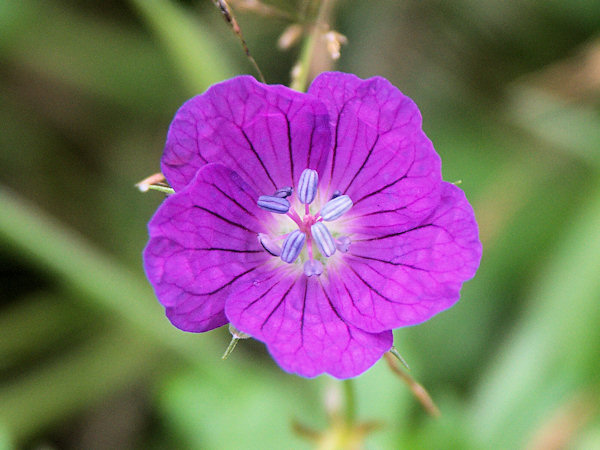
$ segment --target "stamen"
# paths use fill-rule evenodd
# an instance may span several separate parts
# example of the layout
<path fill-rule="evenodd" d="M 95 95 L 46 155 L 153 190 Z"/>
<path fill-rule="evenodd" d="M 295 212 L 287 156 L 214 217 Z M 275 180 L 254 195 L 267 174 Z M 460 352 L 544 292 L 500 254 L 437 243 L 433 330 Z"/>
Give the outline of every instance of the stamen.
<path fill-rule="evenodd" d="M 302 226 L 303 222 L 299 215 L 298 214 L 294 209 L 290 209 L 290 211 L 286 214 L 300 227 Z"/>
<path fill-rule="evenodd" d="M 336 240 L 336 248 L 342 252 L 345 253 L 349 250 L 351 242 L 350 238 L 346 236 L 342 236 L 337 239 Z"/>
<path fill-rule="evenodd" d="M 320 261 L 311 259 L 312 260 L 307 260 L 304 264 L 304 274 L 309 277 L 314 275 L 318 276 L 322 274 L 323 270 L 323 265 Z"/>
<path fill-rule="evenodd" d="M 342 194 L 340 190 L 336 190 L 332 195 L 330 200 L 333 199 L 334 199 L 342 195 Z"/>
<path fill-rule="evenodd" d="M 326 203 L 322 208 L 319 214 L 321 218 L 325 221 L 332 221 L 337 219 L 349 210 L 353 205 L 352 201 L 348 195 L 341 195 L 341 196 L 334 198 Z"/>
<path fill-rule="evenodd" d="M 290 196 L 293 192 L 293 188 L 291 187 L 284 187 L 276 190 L 274 194 L 275 197 L 286 198 Z"/>
<path fill-rule="evenodd" d="M 258 233 L 258 240 L 262 247 L 269 253 L 274 256 L 279 256 L 281 253 L 281 247 L 276 243 L 267 235 L 263 233 Z"/>
<path fill-rule="evenodd" d="M 299 255 L 303 247 L 304 243 L 306 239 L 306 234 L 298 230 L 294 230 L 287 236 L 283 243 L 281 254 L 281 258 L 285 263 L 290 263 L 294 262 Z"/>
<path fill-rule="evenodd" d="M 318 174 L 315 170 L 309 169 L 305 169 L 302 173 L 299 180 L 298 185 L 298 190 L 297 194 L 300 201 L 304 204 L 310 204 L 314 199 L 316 195 L 317 191 L 318 178 Z"/>
<path fill-rule="evenodd" d="M 333 238 L 331 234 L 323 222 L 318 222 L 311 226 L 311 233 L 320 251 L 324 256 L 329 257 L 334 254 L 336 250 L 336 246 Z"/>
<path fill-rule="evenodd" d="M 289 211 L 290 207 L 290 203 L 287 199 L 274 196 L 261 195 L 257 202 L 258 206 L 263 209 L 270 212 L 280 214 L 285 214 Z"/>

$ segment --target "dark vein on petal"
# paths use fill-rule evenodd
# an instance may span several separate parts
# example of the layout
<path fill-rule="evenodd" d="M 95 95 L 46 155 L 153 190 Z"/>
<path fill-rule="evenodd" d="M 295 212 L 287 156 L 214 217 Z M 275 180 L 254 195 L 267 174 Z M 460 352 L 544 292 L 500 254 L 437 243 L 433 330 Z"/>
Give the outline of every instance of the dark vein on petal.
<path fill-rule="evenodd" d="M 400 302 L 396 302 L 386 296 L 385 296 L 378 290 L 372 286 L 358 274 L 354 268 L 349 265 L 348 264 L 349 269 L 356 275 L 358 279 L 360 279 L 362 283 L 374 292 L 383 299 L 389 302 L 393 303 L 397 303 L 404 304 Z"/>
<path fill-rule="evenodd" d="M 301 325 L 300 329 L 301 333 L 301 345 L 299 346 L 303 347 L 304 345 L 304 317 L 306 306 L 306 301 L 308 285 L 308 281 L 304 278 L 304 290 L 302 307 L 300 325 Z"/>
<path fill-rule="evenodd" d="M 359 169 L 356 172 L 346 187 L 342 192 L 344 193 L 348 192 L 349 189 L 355 180 L 356 178 L 365 166 L 379 140 L 380 136 L 379 134 L 378 134 L 373 144 L 369 150 L 367 155 Z"/>
<path fill-rule="evenodd" d="M 264 326 L 265 326 L 272 316 L 279 308 L 283 303 L 285 299 L 293 287 L 294 287 L 295 283 L 292 283 L 281 299 L 277 305 L 266 318 L 265 320 L 261 326 L 261 331 L 263 330 Z"/>
<path fill-rule="evenodd" d="M 324 295 L 331 309 L 334 313 L 338 319 L 346 328 L 350 336 L 350 340 L 351 342 L 354 338 L 352 334 L 352 330 L 341 316 L 334 305 L 331 299 L 327 294 L 327 292 L 326 291 L 321 282 L 321 288 Z M 349 342 L 346 347 L 347 348 L 350 344 Z"/>
<path fill-rule="evenodd" d="M 393 182 L 386 185 L 379 189 L 367 194 L 358 200 L 354 202 L 354 206 L 355 205 L 366 199 L 375 195 L 394 185 L 403 180 L 407 178 L 407 175 L 403 175 L 403 176 L 394 181 Z"/>
<path fill-rule="evenodd" d="M 245 250 L 226 248 L 211 247 L 207 248 L 203 247 L 190 247 L 186 249 L 188 250 L 203 251 L 221 251 L 235 253 L 264 253 L 264 251 L 262 250 Z"/>
<path fill-rule="evenodd" d="M 247 209 L 236 200 L 221 189 L 215 184 L 211 184 L 214 188 L 218 190 L 221 194 L 234 203 L 241 209 L 249 215 L 253 217 L 255 217 L 253 213 Z"/>
<path fill-rule="evenodd" d="M 346 105 L 346 103 L 345 103 L 340 110 L 336 121 L 334 146 L 332 150 L 332 161 L 330 174 L 330 178 L 332 181 L 333 177 L 333 172 L 334 172 L 337 153 L 338 142 L 339 130 L 339 126 L 341 118 L 342 113 Z"/>
<path fill-rule="evenodd" d="M 368 213 L 360 215 L 361 216 L 356 216 L 355 219 L 362 217 L 365 217 L 379 214 L 390 213 L 399 212 L 397 211 L 403 210 L 407 208 L 407 205 L 402 206 L 394 209 L 381 210 Z"/>
<path fill-rule="evenodd" d="M 309 143 L 309 146 L 307 155 L 306 168 L 310 168 L 310 163 L 312 152 L 313 143 L 314 135 L 316 128 L 315 118 L 313 116 L 313 125 L 311 131 Z"/>
<path fill-rule="evenodd" d="M 409 264 L 397 262 L 394 262 L 378 258 L 365 256 L 361 255 L 353 254 L 351 256 L 353 257 L 360 258 L 368 260 L 375 261 L 379 262 L 396 266 L 401 266 L 420 271 L 429 272 L 429 270 L 428 270 L 414 266 Z"/>
<path fill-rule="evenodd" d="M 321 287 L 322 291 L 330 306 L 334 313 L 341 322 L 344 323 L 345 326 L 348 327 L 344 320 L 342 318 L 333 304 L 321 282 Z"/>
<path fill-rule="evenodd" d="M 354 307 L 360 314 L 364 316 L 365 314 L 362 313 L 359 309 L 355 302 L 354 298 L 351 293 L 345 281 L 340 278 L 340 281 L 346 291 L 347 294 L 351 300 L 351 302 Z"/>
<path fill-rule="evenodd" d="M 212 295 L 216 293 L 229 286 L 237 280 L 243 276 L 257 269 L 260 266 L 255 266 L 237 275 L 229 281 L 213 291 L 206 293 L 199 294 L 202 295 Z"/>
<path fill-rule="evenodd" d="M 275 189 L 277 189 L 277 185 L 271 177 L 263 162 L 259 156 L 251 141 L 245 132 L 242 128 L 238 126 L 242 134 L 246 140 L 251 150 L 254 154 L 256 158 L 259 162 L 266 174 L 269 179 L 273 185 Z"/>
<path fill-rule="evenodd" d="M 263 293 L 255 299 L 248 303 L 248 305 L 243 308 L 242 311 L 245 312 L 257 302 L 263 298 L 280 283 L 278 282 L 277 282 L 271 286 Z M 272 276 L 262 281 L 264 282 L 268 281 L 273 278 L 275 277 L 274 273 Z"/>
<path fill-rule="evenodd" d="M 402 232 L 393 233 L 381 236 L 371 238 L 356 240 L 356 242 L 372 241 L 385 239 L 402 235 L 413 231 L 431 226 L 435 226 L 434 224 L 430 223 L 428 224 L 420 225 L 407 230 L 401 231 Z"/>
<path fill-rule="evenodd" d="M 288 148 L 290 162 L 291 178 L 292 184 L 294 184 L 294 164 L 292 148 L 291 126 L 289 119 L 285 113 L 284 115 L 287 126 Z"/>
<path fill-rule="evenodd" d="M 209 210 L 209 209 L 202 206 L 197 205 L 193 205 L 194 207 L 204 211 L 220 219 L 225 222 L 249 232 L 255 233 L 255 231 L 251 230 L 240 224 L 236 222 L 230 220 L 213 211 Z"/>

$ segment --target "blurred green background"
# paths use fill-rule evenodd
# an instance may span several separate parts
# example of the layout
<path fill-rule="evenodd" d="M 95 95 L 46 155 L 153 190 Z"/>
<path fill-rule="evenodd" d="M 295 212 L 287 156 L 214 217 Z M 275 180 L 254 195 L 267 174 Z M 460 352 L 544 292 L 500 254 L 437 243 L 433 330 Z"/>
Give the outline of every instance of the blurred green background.
<path fill-rule="evenodd" d="M 310 448 L 313 444 L 292 430 L 294 422 L 321 432 L 331 431 L 331 403 L 339 384 L 324 376 L 310 381 L 281 372 L 259 342 L 242 342 L 227 362 L 219 359 L 230 338 L 226 328 L 201 335 L 186 334 L 171 327 L 144 276 L 140 257 L 147 238 L 146 224 L 164 196 L 158 192 L 140 194 L 133 184 L 157 171 L 168 124 L 181 102 L 218 81 L 242 73 L 255 74 L 237 39 L 211 1 L 137 0 L 0 0 L 0 448 L 174 448 L 231 449 Z M 475 208 L 485 252 L 477 277 L 465 285 L 459 305 L 420 326 L 395 331 L 396 345 L 443 412 L 440 418 L 430 417 L 383 361 L 354 381 L 358 421 L 378 421 L 382 426 L 365 438 L 366 449 L 600 448 L 600 2 L 593 0 L 380 0 L 376 1 L 338 0 L 327 16 L 331 26 L 349 39 L 335 68 L 365 77 L 383 75 L 421 106 L 425 129 L 442 157 L 445 180 L 459 181 Z M 298 20 L 305 1 L 230 1 L 253 55 L 270 83 L 289 84 L 289 74 L 300 49 L 278 50 L 277 40 L 286 27 Z M 325 55 L 316 67 L 334 67 Z"/>

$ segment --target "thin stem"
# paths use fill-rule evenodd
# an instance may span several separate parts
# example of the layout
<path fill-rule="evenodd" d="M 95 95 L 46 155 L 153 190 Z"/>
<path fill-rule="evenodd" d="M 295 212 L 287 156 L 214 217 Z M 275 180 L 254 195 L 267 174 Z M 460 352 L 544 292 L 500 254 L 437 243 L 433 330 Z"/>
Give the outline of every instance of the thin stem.
<path fill-rule="evenodd" d="M 441 413 L 424 387 L 398 366 L 397 360 L 391 352 L 386 352 L 384 357 L 390 368 L 398 377 L 402 379 L 409 388 L 413 394 L 429 414 L 435 417 L 439 417 Z"/>
<path fill-rule="evenodd" d="M 345 400 L 344 406 L 345 410 L 345 417 L 347 425 L 351 425 L 355 422 L 356 410 L 356 405 L 354 383 L 352 379 L 347 379 L 343 381 L 343 388 Z"/>
<path fill-rule="evenodd" d="M 299 61 L 297 62 L 292 70 L 292 80 L 290 86 L 290 88 L 300 92 L 306 91 L 309 68 L 314 48 L 314 41 L 315 43 L 314 33 L 310 33 L 304 40 L 300 55 Z"/>
<path fill-rule="evenodd" d="M 410 368 L 406 361 L 404 359 L 400 354 L 394 345 L 392 347 L 389 351 L 392 355 L 396 357 L 404 367 L 408 370 L 410 370 Z"/>
<path fill-rule="evenodd" d="M 223 360 L 227 359 L 233 351 L 235 348 L 237 344 L 240 339 L 234 336 L 232 336 L 232 338 L 229 344 L 222 357 Z"/>
<path fill-rule="evenodd" d="M 304 93 L 306 89 L 316 45 L 323 30 L 327 27 L 326 20 L 333 6 L 334 0 L 320 0 L 320 2 L 316 16 L 316 20 L 312 27 L 311 31 L 305 38 L 302 47 L 299 60 L 295 65 L 292 71 L 292 80 L 290 86 L 293 89 Z"/>
<path fill-rule="evenodd" d="M 251 54 L 248 46 L 244 38 L 240 27 L 231 9 L 225 0 L 212 0 L 215 5 L 221 12 L 225 20 L 231 29 L 238 38 L 246 55 L 247 58 L 257 72 L 261 82 L 266 83 L 266 81 L 257 63 Z"/>

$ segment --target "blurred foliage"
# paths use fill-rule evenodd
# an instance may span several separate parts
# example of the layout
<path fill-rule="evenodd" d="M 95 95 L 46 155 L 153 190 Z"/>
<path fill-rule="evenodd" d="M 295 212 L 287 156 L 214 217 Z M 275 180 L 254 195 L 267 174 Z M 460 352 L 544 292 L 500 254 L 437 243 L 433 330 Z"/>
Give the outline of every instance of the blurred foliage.
<path fill-rule="evenodd" d="M 243 341 L 226 363 L 219 359 L 229 340 L 226 329 L 195 336 L 170 327 L 143 276 L 140 253 L 146 242 L 146 224 L 161 200 L 161 193 L 138 193 L 132 185 L 157 170 L 167 127 L 180 103 L 219 80 L 252 70 L 237 40 L 212 2 L 161 0 L 102 1 L 0 1 L 0 331 L 0 448 L 309 448 L 310 443 L 293 432 L 293 422 L 324 433 L 332 419 L 326 401 L 339 386 L 327 377 L 306 380 L 283 373 L 271 360 L 260 343 Z M 600 7 L 599 1 L 405 0 L 339 0 L 329 15 L 330 24 L 349 39 L 336 68 L 362 76 L 383 75 L 421 105 L 425 129 L 443 158 L 445 179 L 460 180 L 477 213 L 485 254 L 477 277 L 465 285 L 460 304 L 424 325 L 396 331 L 396 345 L 443 411 L 441 418 L 430 418 L 383 361 L 355 381 L 357 417 L 382 425 L 366 439 L 368 448 L 600 448 L 599 378 L 600 322 Z M 230 1 L 250 49 L 269 82 L 289 84 L 289 72 L 301 50 L 278 51 L 276 40 L 302 9 L 303 1 Z M 264 15 L 264 6 L 276 7 L 279 14 Z"/>

